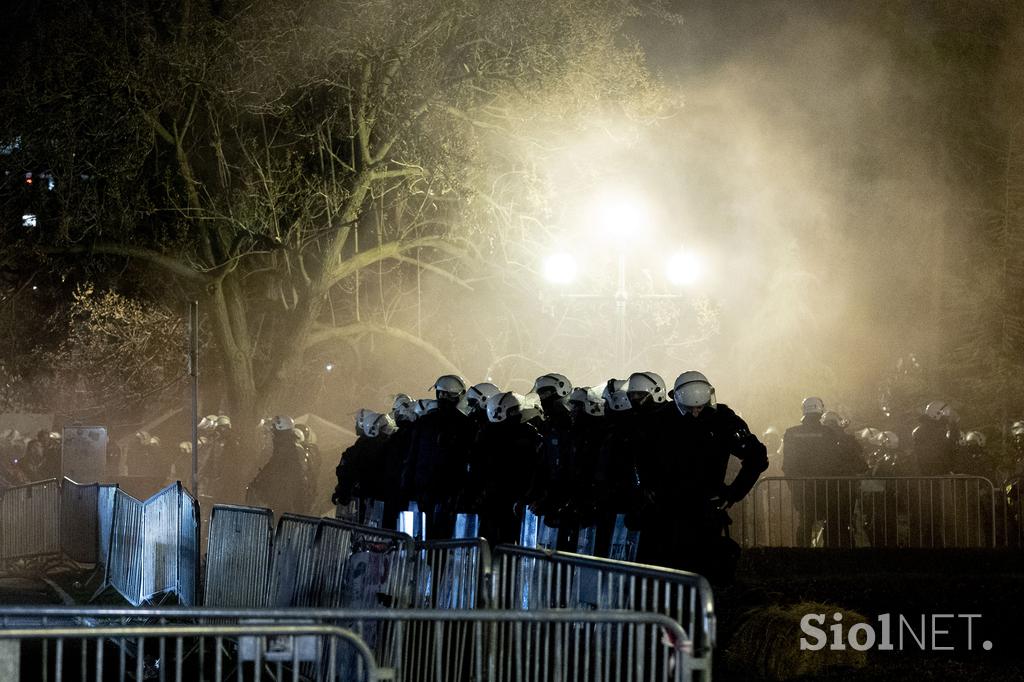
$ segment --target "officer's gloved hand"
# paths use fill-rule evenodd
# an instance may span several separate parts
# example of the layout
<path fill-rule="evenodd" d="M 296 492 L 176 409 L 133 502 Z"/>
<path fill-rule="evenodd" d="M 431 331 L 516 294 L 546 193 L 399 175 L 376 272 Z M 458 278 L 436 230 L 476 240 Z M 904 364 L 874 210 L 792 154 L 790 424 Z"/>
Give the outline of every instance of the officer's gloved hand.
<path fill-rule="evenodd" d="M 724 512 L 733 505 L 733 501 L 724 494 L 710 498 L 709 503 L 712 509 L 717 512 Z"/>

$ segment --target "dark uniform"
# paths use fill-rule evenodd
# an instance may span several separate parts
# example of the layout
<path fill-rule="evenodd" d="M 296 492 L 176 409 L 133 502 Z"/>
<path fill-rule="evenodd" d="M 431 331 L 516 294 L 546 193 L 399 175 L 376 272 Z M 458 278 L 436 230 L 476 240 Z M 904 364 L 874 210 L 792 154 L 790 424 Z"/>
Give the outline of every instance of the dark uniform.
<path fill-rule="evenodd" d="M 645 489 L 653 500 L 654 520 L 649 526 L 656 531 L 653 538 L 646 530 L 640 544 L 640 560 L 696 572 L 715 582 L 730 580 L 738 557 L 739 546 L 725 535 L 730 520 L 721 507 L 737 502 L 747 495 L 769 463 L 764 445 L 749 430 L 745 422 L 726 405 L 705 406 L 698 415 L 673 413 L 664 413 L 661 447 L 644 460 L 642 475 Z M 742 461 L 739 473 L 728 485 L 725 478 L 730 455 Z"/>
<path fill-rule="evenodd" d="M 868 470 L 859 446 L 853 438 L 841 438 L 845 433 L 820 423 L 820 415 L 812 413 L 804 417 L 800 425 L 787 429 L 783 437 L 783 474 L 788 477 L 803 477 L 824 479 L 862 475 Z M 823 545 L 831 547 L 852 547 L 853 505 L 860 492 L 859 482 L 827 480 L 812 481 L 790 481 L 790 492 L 795 511 L 799 516 L 797 542 L 798 546 L 811 546 L 815 522 L 824 522 Z"/>
<path fill-rule="evenodd" d="M 428 537 L 440 538 L 451 536 L 453 517 L 460 497 L 467 485 L 470 450 L 475 439 L 476 428 L 472 419 L 460 411 L 454 403 L 439 401 L 437 411 L 424 415 L 414 422 L 402 478 L 403 497 L 418 504 L 420 510 L 428 513 Z"/>
<path fill-rule="evenodd" d="M 957 469 L 956 452 L 956 438 L 951 434 L 947 423 L 943 420 L 931 419 L 922 415 L 919 425 L 912 431 L 913 449 L 913 455 L 922 476 L 946 476 Z"/>
<path fill-rule="evenodd" d="M 305 452 L 292 430 L 274 432 L 273 454 L 251 483 L 247 495 L 247 503 L 269 507 L 279 515 L 286 512 L 297 513 L 307 513 L 313 500 L 313 491 L 304 466 Z"/>
<path fill-rule="evenodd" d="M 493 544 L 514 543 L 518 540 L 520 519 L 517 510 L 529 501 L 531 484 L 541 456 L 542 439 L 534 425 L 513 419 L 497 423 L 487 423 L 479 432 L 472 452 L 470 480 L 466 493 L 468 510 L 480 514 L 481 535 Z"/>

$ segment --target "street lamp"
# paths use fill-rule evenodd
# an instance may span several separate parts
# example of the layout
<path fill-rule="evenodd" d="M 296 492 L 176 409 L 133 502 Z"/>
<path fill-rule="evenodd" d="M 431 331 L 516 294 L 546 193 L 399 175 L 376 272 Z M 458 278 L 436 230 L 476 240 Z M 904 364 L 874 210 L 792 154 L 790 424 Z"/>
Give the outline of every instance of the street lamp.
<path fill-rule="evenodd" d="M 542 270 L 544 278 L 548 281 L 554 284 L 564 285 L 572 283 L 576 279 L 578 272 L 578 268 L 576 260 L 572 255 L 565 253 L 556 253 L 547 257 L 544 261 Z"/>
<path fill-rule="evenodd" d="M 668 281 L 677 286 L 691 286 L 700 280 L 704 273 L 704 266 L 697 254 L 691 251 L 680 251 L 669 257 L 665 273 Z"/>
<path fill-rule="evenodd" d="M 600 237 L 614 252 L 617 263 L 616 284 L 612 295 L 595 293 L 559 292 L 562 298 L 576 299 L 611 300 L 615 304 L 617 348 L 619 363 L 623 368 L 627 362 L 627 306 L 631 300 L 655 298 L 665 299 L 684 298 L 679 294 L 659 294 L 651 293 L 635 295 L 630 292 L 627 280 L 627 260 L 630 248 L 648 233 L 652 223 L 650 206 L 641 195 L 629 192 L 615 191 L 602 193 L 591 202 L 588 213 L 589 237 Z M 694 253 L 681 251 L 670 257 L 666 270 L 667 280 L 673 284 L 684 285 L 695 283 L 701 277 L 701 262 Z M 544 259 L 542 271 L 546 281 L 563 286 L 572 283 L 578 275 L 577 261 L 573 255 L 565 252 L 556 252 Z"/>

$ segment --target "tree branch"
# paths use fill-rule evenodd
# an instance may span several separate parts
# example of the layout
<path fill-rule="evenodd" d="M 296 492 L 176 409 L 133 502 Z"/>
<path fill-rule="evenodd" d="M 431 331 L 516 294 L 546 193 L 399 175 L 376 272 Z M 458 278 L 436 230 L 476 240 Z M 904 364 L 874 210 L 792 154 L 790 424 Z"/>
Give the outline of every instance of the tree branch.
<path fill-rule="evenodd" d="M 361 322 L 338 327 L 318 327 L 307 338 L 304 349 L 308 350 L 320 344 L 366 334 L 377 334 L 391 337 L 405 342 L 418 348 L 439 363 L 443 369 L 461 375 L 461 371 L 440 349 L 416 335 L 395 327 L 367 322 Z"/>
<path fill-rule="evenodd" d="M 465 257 L 467 252 L 449 241 L 438 237 L 424 237 L 418 239 L 393 241 L 382 244 L 377 248 L 357 253 L 346 259 L 331 275 L 328 281 L 328 287 L 332 286 L 361 269 L 385 260 L 392 259 L 405 260 L 417 263 L 421 267 L 427 268 L 416 259 L 408 259 L 403 255 L 417 248 L 432 248 L 459 258 Z M 449 273 L 449 277 L 455 277 Z M 434 271 L 440 269 L 435 267 Z"/>
<path fill-rule="evenodd" d="M 44 247 L 41 252 L 49 254 L 79 254 L 83 253 L 117 255 L 154 264 L 171 273 L 192 282 L 205 285 L 215 281 L 212 277 L 196 270 L 183 261 L 176 259 L 146 248 L 125 244 L 99 244 L 90 246 Z"/>

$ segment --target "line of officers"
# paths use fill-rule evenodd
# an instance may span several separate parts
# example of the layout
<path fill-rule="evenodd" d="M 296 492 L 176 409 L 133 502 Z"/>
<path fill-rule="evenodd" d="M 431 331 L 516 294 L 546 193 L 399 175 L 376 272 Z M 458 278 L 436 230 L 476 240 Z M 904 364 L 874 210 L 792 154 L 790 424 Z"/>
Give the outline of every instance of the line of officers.
<path fill-rule="evenodd" d="M 825 477 L 870 474 L 876 476 L 947 476 L 951 474 L 982 476 L 997 484 L 1007 478 L 1024 473 L 1024 421 L 1014 422 L 1009 428 L 1014 459 L 1012 469 L 1008 469 L 1005 462 L 996 461 L 986 449 L 986 439 L 980 431 L 961 432 L 958 415 L 945 400 L 933 400 L 924 406 L 911 433 L 909 447 L 904 447 L 897 433 L 868 427 L 853 433 L 846 431 L 850 423 L 834 411 L 826 410 L 822 398 L 810 397 L 803 400 L 801 424 L 787 429 L 782 439 L 780 450 L 783 454 L 782 473 L 788 476 Z M 777 434 L 766 432 L 763 437 L 770 443 Z"/>
<path fill-rule="evenodd" d="M 638 561 L 695 571 L 712 578 L 728 576 L 738 554 L 738 546 L 727 537 L 728 507 L 745 497 L 768 464 L 766 448 L 732 409 L 716 400 L 715 389 L 702 373 L 692 370 L 679 375 L 670 391 L 655 372 L 635 372 L 626 379 L 609 379 L 601 389 L 572 385 L 564 375 L 552 373 L 538 377 L 529 395 L 503 391 L 489 382 L 468 386 L 460 376 L 443 375 L 434 383 L 435 399 L 414 400 L 403 394 L 396 396 L 390 414 L 361 410 L 355 419 L 359 438 L 340 458 L 333 503 L 343 505 L 356 498 L 384 501 L 384 522 L 392 526 L 411 501 L 428 514 L 427 537 L 450 537 L 455 513 L 479 514 L 481 534 L 493 543 L 515 543 L 526 508 L 560 530 L 560 542 L 572 549 L 574 532 L 596 526 L 598 554 L 607 545 L 615 517 L 623 513 L 628 530 L 640 532 Z M 731 481 L 725 481 L 730 456 L 739 459 L 740 469 Z"/>

